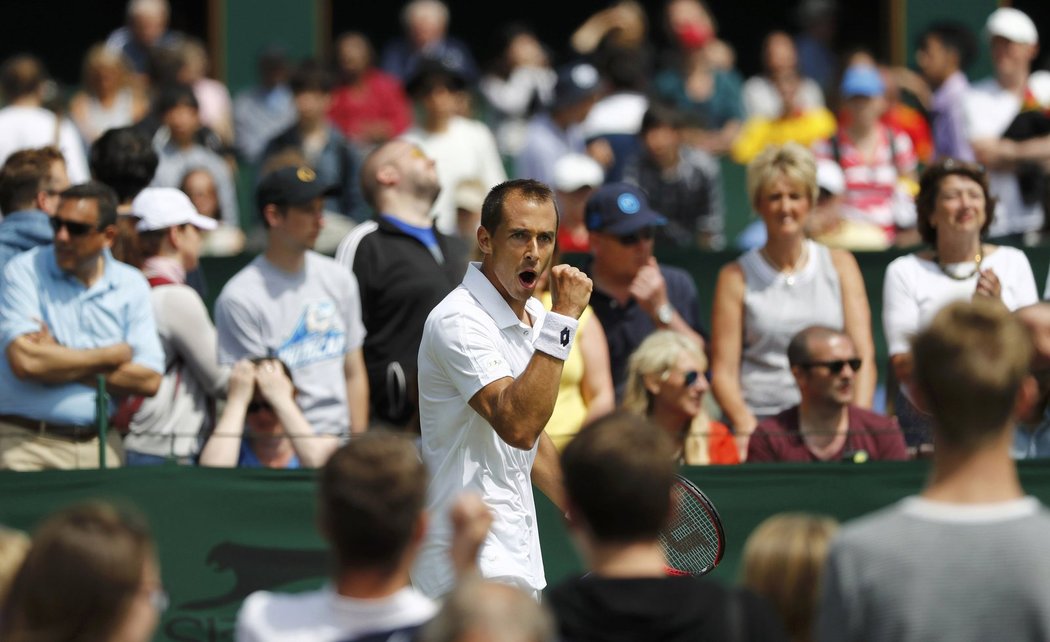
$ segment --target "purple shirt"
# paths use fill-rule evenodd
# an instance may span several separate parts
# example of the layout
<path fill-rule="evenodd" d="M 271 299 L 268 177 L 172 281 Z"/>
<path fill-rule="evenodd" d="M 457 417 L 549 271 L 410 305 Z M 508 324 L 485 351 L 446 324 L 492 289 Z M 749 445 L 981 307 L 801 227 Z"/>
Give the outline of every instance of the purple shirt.
<path fill-rule="evenodd" d="M 974 160 L 973 152 L 966 134 L 966 126 L 963 107 L 965 96 L 969 89 L 969 84 L 965 75 L 960 71 L 956 71 L 934 92 L 930 111 L 935 154 L 937 159 L 950 157 L 970 161 Z"/>

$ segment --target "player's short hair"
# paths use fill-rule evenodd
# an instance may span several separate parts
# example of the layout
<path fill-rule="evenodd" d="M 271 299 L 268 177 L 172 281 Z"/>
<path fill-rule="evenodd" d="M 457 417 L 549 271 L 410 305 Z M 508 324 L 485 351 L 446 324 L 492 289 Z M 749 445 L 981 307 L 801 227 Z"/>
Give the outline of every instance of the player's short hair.
<path fill-rule="evenodd" d="M 668 437 L 661 430 L 639 415 L 625 411 L 618 411 L 595 421 L 581 430 L 565 449 L 561 458 L 566 492 L 573 510 L 583 519 L 596 539 L 603 542 L 620 543 L 655 540 L 670 516 L 670 495 L 675 473 L 673 448 Z"/>
<path fill-rule="evenodd" d="M 503 220 L 505 201 L 510 194 L 519 194 L 523 198 L 532 202 L 550 202 L 554 207 L 559 219 L 560 214 L 554 193 L 548 185 L 532 179 L 513 179 L 497 185 L 490 190 L 483 203 L 481 214 L 481 224 L 490 234 L 494 234 Z"/>
<path fill-rule="evenodd" d="M 339 568 L 378 568 L 388 570 L 399 564 L 413 537 L 423 513 L 427 481 L 426 471 L 413 444 L 407 437 L 389 433 L 370 433 L 353 439 L 334 453 L 320 472 L 319 495 L 320 522 L 334 552 Z"/>
<path fill-rule="evenodd" d="M 914 363 L 914 382 L 934 419 L 936 443 L 970 450 L 997 436 L 1010 424 L 1018 394 L 1029 369 L 1033 353 L 1031 337 L 1022 324 L 997 300 L 977 296 L 973 301 L 962 301 L 951 304 L 940 311 L 928 327 L 919 333 L 912 343 Z"/>

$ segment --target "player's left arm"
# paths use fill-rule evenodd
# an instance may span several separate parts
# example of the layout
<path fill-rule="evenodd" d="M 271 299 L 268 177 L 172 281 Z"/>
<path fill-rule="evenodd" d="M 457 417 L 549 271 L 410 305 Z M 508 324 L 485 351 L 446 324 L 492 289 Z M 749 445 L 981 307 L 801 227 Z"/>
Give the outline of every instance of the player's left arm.
<path fill-rule="evenodd" d="M 367 431 L 369 418 L 369 385 L 364 362 L 362 349 L 358 348 L 347 353 L 344 362 L 344 370 L 347 392 L 347 401 L 350 419 L 351 434 L 363 433 Z"/>
<path fill-rule="evenodd" d="M 551 439 L 544 431 L 539 438 L 539 446 L 531 474 L 532 483 L 543 492 L 548 498 L 560 511 L 565 512 L 567 508 L 565 499 L 563 481 L 558 452 Z"/>

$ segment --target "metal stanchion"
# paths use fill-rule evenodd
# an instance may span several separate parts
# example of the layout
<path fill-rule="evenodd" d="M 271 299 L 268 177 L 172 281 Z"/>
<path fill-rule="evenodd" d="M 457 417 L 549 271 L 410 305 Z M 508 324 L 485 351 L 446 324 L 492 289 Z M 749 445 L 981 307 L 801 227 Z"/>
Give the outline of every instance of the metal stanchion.
<path fill-rule="evenodd" d="M 106 391 L 106 382 L 104 376 L 100 374 L 97 377 L 97 387 L 95 416 L 97 432 L 99 441 L 99 465 L 100 469 L 107 469 L 107 464 L 106 454 L 107 446 L 108 418 L 108 407 Z"/>

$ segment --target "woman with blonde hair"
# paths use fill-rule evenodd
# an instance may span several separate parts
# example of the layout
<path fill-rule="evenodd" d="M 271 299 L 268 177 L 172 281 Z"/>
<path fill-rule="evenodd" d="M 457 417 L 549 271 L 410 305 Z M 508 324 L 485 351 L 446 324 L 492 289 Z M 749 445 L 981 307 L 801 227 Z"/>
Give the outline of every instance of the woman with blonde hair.
<path fill-rule="evenodd" d="M 709 386 L 704 374 L 708 363 L 703 352 L 693 341 L 673 331 L 665 330 L 655 332 L 645 339 L 629 358 L 623 408 L 646 417 L 669 434 L 677 448 L 679 462 L 686 465 L 739 464 L 739 456 L 732 436 L 724 424 L 711 420 L 704 408 L 704 396 Z"/>
<path fill-rule="evenodd" d="M 746 456 L 747 441 L 760 418 L 771 416 L 799 403 L 800 398 L 785 351 L 792 337 L 806 326 L 821 325 L 844 331 L 852 340 L 863 363 L 857 375 L 854 405 L 870 408 L 876 383 L 870 309 L 861 273 L 855 258 L 846 250 L 832 250 L 805 237 L 805 221 L 817 198 L 816 163 L 811 152 L 796 143 L 768 147 L 748 165 L 747 184 L 750 202 L 764 223 L 768 238 L 764 246 L 746 253 L 720 270 L 715 293 L 712 328 L 712 387 L 717 400 L 735 431 L 742 458 Z"/>
<path fill-rule="evenodd" d="M 813 638 L 812 632 L 820 591 L 820 581 L 831 541 L 838 529 L 838 523 L 831 517 L 802 513 L 781 513 L 765 519 L 749 536 L 744 547 L 741 571 L 741 583 L 747 588 L 768 600 L 777 612 L 792 642 L 807 642 Z"/>
<path fill-rule="evenodd" d="M 103 44 L 98 44 L 89 49 L 84 59 L 82 75 L 82 89 L 73 96 L 70 103 L 70 115 L 86 144 L 90 146 L 107 130 L 131 125 L 137 122 L 146 114 L 148 103 L 142 92 L 132 84 L 130 72 L 124 59 L 120 53 L 108 48 Z"/>

